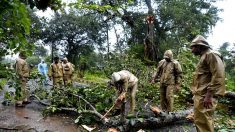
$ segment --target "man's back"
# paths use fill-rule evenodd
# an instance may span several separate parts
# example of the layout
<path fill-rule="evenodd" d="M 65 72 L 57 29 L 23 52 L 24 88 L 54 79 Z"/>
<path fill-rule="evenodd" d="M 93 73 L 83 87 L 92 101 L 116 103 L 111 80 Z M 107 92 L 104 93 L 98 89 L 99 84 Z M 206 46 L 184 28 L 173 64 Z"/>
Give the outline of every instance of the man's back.
<path fill-rule="evenodd" d="M 166 84 L 174 84 L 178 81 L 176 81 L 182 72 L 181 66 L 180 66 L 179 62 L 175 60 L 170 60 L 172 61 L 168 62 L 164 59 L 160 62 L 162 63 L 159 63 L 160 66 L 158 67 L 160 71 L 160 82 Z"/>

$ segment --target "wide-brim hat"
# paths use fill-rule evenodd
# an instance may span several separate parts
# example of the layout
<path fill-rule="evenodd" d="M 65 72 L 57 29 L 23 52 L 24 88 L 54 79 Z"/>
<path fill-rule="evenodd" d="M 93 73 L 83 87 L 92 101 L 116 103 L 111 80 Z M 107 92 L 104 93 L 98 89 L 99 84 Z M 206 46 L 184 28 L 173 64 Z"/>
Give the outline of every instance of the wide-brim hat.
<path fill-rule="evenodd" d="M 206 47 L 210 48 L 209 44 L 208 43 L 204 37 L 200 35 L 197 35 L 193 40 L 191 43 L 190 47 L 197 45 L 205 46 Z"/>

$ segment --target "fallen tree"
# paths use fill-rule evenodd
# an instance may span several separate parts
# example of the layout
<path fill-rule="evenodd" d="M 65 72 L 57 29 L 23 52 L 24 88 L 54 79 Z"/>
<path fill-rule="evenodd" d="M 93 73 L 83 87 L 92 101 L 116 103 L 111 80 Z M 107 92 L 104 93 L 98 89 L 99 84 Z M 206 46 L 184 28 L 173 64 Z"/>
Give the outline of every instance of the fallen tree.
<path fill-rule="evenodd" d="M 94 116 L 96 120 L 93 120 L 93 122 L 98 122 L 102 123 L 105 127 L 111 128 L 115 128 L 121 131 L 137 130 L 146 128 L 150 129 L 151 128 L 158 128 L 172 124 L 186 122 L 192 122 L 188 120 L 186 118 L 189 114 L 193 112 L 193 109 L 169 113 L 165 112 L 162 112 L 159 108 L 155 113 L 153 107 L 149 107 L 152 111 L 151 113 L 147 113 L 147 111 L 143 112 L 143 114 L 139 114 L 139 112 L 134 116 L 130 117 L 126 117 L 126 119 L 122 121 L 120 120 L 120 116 L 114 116 L 107 118 L 102 115 L 104 114 L 99 113 L 93 105 L 88 101 L 81 96 L 71 93 L 66 93 L 72 96 L 78 98 L 78 100 L 82 100 L 89 108 L 89 109 L 82 110 L 78 108 L 74 108 L 60 107 L 56 109 L 60 111 L 74 112 L 78 114 L 80 116 L 85 116 L 90 115 Z M 226 92 L 225 96 L 223 97 L 227 98 L 234 99 L 233 98 L 235 94 L 232 92 Z M 31 97 L 33 97 L 39 101 L 41 103 L 48 106 L 49 104 L 46 103 L 40 100 L 36 95 L 32 95 Z"/>
<path fill-rule="evenodd" d="M 73 96 L 78 98 L 84 101 L 91 109 L 92 110 L 79 110 L 75 108 L 71 108 L 61 107 L 57 109 L 61 111 L 75 112 L 80 115 L 85 115 L 90 114 L 95 116 L 97 120 L 93 122 L 102 122 L 102 124 L 106 127 L 111 128 L 116 128 L 121 131 L 138 130 L 138 129 L 147 128 L 151 128 L 162 127 L 171 124 L 175 123 L 177 121 L 183 121 L 188 122 L 190 121 L 186 120 L 186 116 L 190 114 L 193 110 L 192 109 L 188 110 L 181 111 L 177 112 L 172 112 L 168 113 L 160 111 L 159 113 L 155 113 L 155 117 L 151 112 L 150 114 L 138 115 L 130 117 L 127 117 L 125 120 L 121 121 L 119 116 L 116 116 L 108 118 L 105 117 L 95 109 L 96 108 L 85 99 L 80 96 L 73 94 L 72 93 Z"/>
<path fill-rule="evenodd" d="M 224 96 L 225 98 L 234 99 L 235 99 L 235 92 L 227 91 Z"/>

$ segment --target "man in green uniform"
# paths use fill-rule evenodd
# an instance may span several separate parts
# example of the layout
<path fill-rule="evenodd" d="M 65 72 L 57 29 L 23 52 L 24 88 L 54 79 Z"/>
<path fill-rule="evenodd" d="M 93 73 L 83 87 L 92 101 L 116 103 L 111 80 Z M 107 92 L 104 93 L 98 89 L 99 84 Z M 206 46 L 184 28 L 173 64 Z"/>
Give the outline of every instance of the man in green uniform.
<path fill-rule="evenodd" d="M 65 86 L 73 84 L 72 83 L 72 77 L 74 70 L 74 65 L 70 62 L 67 61 L 69 60 L 65 57 L 63 60 L 63 65 L 62 63 L 63 69 L 64 77 L 63 75 L 64 84 Z"/>
<path fill-rule="evenodd" d="M 59 59 L 59 57 L 54 57 L 54 63 L 51 64 L 49 68 L 48 75 L 49 79 L 52 80 L 53 80 L 53 88 L 62 88 L 63 84 L 63 68 L 61 63 Z"/>
<path fill-rule="evenodd" d="M 174 90 L 179 91 L 182 77 L 182 71 L 181 66 L 178 61 L 174 60 L 173 58 L 173 54 L 171 50 L 167 50 L 164 54 L 164 59 L 160 61 L 157 68 L 152 77 L 152 79 L 151 83 L 153 84 L 158 77 L 160 77 L 160 102 L 162 110 L 169 112 L 173 111 L 174 94 Z"/>
<path fill-rule="evenodd" d="M 221 55 L 216 52 L 212 51 L 209 46 L 209 45 L 204 37 L 200 35 L 197 35 L 193 40 L 190 47 L 193 54 L 197 56 L 200 56 L 200 59 L 197 65 L 194 75 L 191 89 L 194 96 L 193 95 L 194 105 L 194 122 L 196 126 L 197 131 L 200 132 L 214 132 L 214 125 L 213 116 L 215 108 L 216 108 L 217 102 L 216 98 L 219 96 L 224 95 L 225 91 L 225 68 L 222 59 Z"/>
<path fill-rule="evenodd" d="M 20 81 L 21 95 L 22 96 L 18 98 L 16 104 L 16 106 L 24 106 L 23 103 L 29 103 L 31 102 L 27 100 L 28 94 L 28 92 L 26 88 L 26 84 L 29 76 L 29 68 L 26 61 L 25 62 L 26 57 L 26 53 L 25 52 L 21 52 L 20 51 L 19 56 L 16 60 L 15 69 L 16 67 L 16 74 L 17 74 Z"/>

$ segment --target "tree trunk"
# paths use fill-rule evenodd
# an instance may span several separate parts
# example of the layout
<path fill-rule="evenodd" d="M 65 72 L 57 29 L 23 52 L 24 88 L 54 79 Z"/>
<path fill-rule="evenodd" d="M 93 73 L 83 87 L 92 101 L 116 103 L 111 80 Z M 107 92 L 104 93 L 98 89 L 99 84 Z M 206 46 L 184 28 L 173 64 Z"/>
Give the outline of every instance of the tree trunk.
<path fill-rule="evenodd" d="M 224 96 L 225 97 L 231 99 L 235 99 L 235 92 L 227 91 Z"/>

